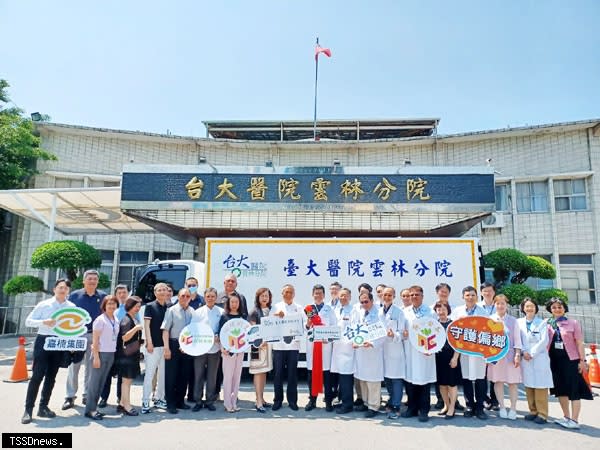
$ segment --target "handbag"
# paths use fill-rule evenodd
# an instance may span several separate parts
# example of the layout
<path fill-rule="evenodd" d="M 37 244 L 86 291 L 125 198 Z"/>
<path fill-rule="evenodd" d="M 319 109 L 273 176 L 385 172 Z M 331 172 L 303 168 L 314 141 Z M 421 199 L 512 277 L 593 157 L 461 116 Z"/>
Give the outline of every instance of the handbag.
<path fill-rule="evenodd" d="M 265 348 L 260 348 L 256 350 L 258 350 L 258 354 L 251 355 L 249 363 L 249 369 L 267 369 L 269 366 L 269 360 L 268 356 L 269 352 L 269 348 L 267 347 Z"/>
<path fill-rule="evenodd" d="M 132 356 L 137 354 L 140 350 L 140 343 L 139 339 L 135 339 L 123 344 L 123 352 L 124 356 Z"/>

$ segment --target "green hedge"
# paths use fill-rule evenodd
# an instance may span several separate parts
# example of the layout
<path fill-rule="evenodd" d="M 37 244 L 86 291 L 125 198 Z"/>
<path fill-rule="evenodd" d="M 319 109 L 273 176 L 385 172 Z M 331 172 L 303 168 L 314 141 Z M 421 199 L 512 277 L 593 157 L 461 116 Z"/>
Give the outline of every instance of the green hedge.
<path fill-rule="evenodd" d="M 536 302 L 541 306 L 545 305 L 551 298 L 556 297 L 562 299 L 566 303 L 568 303 L 568 298 L 567 294 L 563 290 L 555 288 L 546 289 L 540 290 L 536 292 Z"/>
<path fill-rule="evenodd" d="M 508 298 L 511 305 L 519 305 L 525 297 L 529 297 L 536 300 L 536 292 L 527 285 L 519 284 L 511 284 L 502 288 L 498 293 L 504 294 Z"/>
<path fill-rule="evenodd" d="M 39 292 L 44 290 L 43 280 L 37 277 L 29 275 L 18 275 L 8 280 L 3 286 L 3 292 L 7 295 L 15 295 L 34 292 Z"/>

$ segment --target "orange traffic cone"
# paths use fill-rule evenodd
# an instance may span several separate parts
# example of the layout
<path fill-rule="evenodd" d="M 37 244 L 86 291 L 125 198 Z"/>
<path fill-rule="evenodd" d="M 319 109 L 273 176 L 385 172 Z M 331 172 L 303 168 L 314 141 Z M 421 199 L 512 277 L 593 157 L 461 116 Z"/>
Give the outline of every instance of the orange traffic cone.
<path fill-rule="evenodd" d="M 600 387 L 600 367 L 597 356 L 596 351 L 597 346 L 595 344 L 591 344 L 590 347 L 591 352 L 589 362 L 589 370 L 588 374 L 589 380 L 589 384 L 596 387 Z"/>
<path fill-rule="evenodd" d="M 26 358 L 25 343 L 26 342 L 25 338 L 21 336 L 19 339 L 19 347 L 17 351 L 16 358 L 13 367 L 11 375 L 9 379 L 4 381 L 16 383 L 17 382 L 28 381 L 29 379 L 27 368 Z"/>

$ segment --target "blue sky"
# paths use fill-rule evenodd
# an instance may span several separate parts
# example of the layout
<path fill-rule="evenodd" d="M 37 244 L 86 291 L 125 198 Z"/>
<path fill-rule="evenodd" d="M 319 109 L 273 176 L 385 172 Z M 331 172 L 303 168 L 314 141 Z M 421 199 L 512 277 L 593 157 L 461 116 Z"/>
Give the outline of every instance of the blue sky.
<path fill-rule="evenodd" d="M 312 119 L 314 82 L 314 39 L 318 35 L 323 46 L 330 47 L 334 57 L 319 60 L 319 117 L 332 119 L 441 117 L 440 134 L 586 119 L 600 117 L 600 2 L 595 0 L 413 1 L 176 1 L 35 1 L 0 0 L 0 77 L 10 81 L 12 101 L 29 113 L 37 111 L 50 115 L 55 122 L 112 128 L 204 136 L 203 120 Z"/>

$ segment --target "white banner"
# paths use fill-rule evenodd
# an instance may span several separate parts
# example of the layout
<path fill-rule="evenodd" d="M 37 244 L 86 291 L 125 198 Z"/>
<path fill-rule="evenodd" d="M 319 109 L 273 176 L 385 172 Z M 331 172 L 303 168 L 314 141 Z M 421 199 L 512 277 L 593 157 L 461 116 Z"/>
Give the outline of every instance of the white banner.
<path fill-rule="evenodd" d="M 238 290 L 248 298 L 253 298 L 258 288 L 265 287 L 271 289 L 274 299 L 279 297 L 283 284 L 292 284 L 296 291 L 296 302 L 303 306 L 312 303 L 312 285 L 321 284 L 327 288 L 332 282 L 336 281 L 351 289 L 354 301 L 357 302 L 356 287 L 362 283 L 368 283 L 373 287 L 381 283 L 395 287 L 397 299 L 401 289 L 417 284 L 424 288 L 424 303 L 431 306 L 435 301 L 435 286 L 442 282 L 450 285 L 452 289 L 450 300 L 452 306 L 462 304 L 460 292 L 465 286 L 479 286 L 479 260 L 476 239 L 457 238 L 385 239 L 338 239 L 332 238 L 296 239 L 223 239 L 207 238 L 206 243 L 206 286 L 221 286 L 226 275 L 231 272 L 238 276 Z"/>

